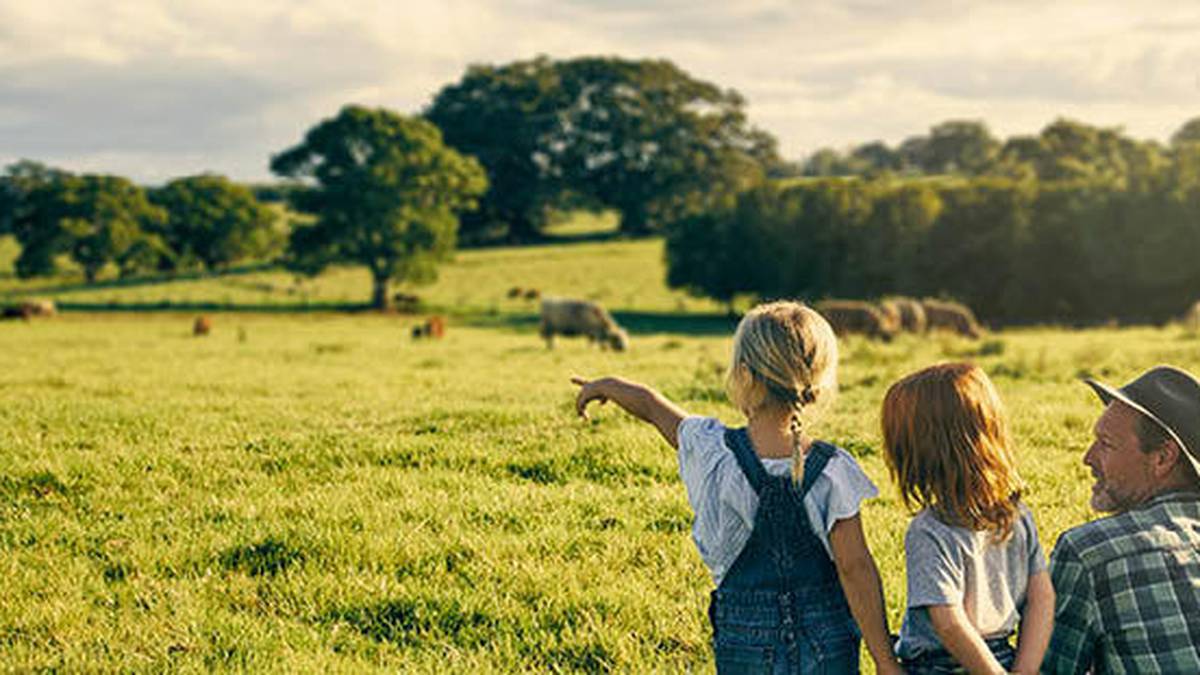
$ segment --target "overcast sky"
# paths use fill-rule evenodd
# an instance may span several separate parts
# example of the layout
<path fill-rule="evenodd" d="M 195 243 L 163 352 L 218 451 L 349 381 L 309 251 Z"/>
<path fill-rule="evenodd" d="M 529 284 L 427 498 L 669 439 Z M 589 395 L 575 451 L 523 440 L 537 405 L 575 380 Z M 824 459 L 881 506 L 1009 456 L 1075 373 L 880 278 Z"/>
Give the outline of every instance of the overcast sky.
<path fill-rule="evenodd" d="M 0 0 L 0 165 L 25 157 L 72 170 L 116 173 L 149 183 L 208 170 L 244 180 L 269 179 L 269 156 L 298 142 L 306 129 L 350 101 L 415 114 L 471 63 L 499 64 L 543 54 L 558 58 L 597 54 L 670 59 L 695 76 L 738 90 L 748 99 L 751 121 L 778 136 L 784 156 L 798 158 L 821 146 L 841 147 L 877 139 L 894 144 L 948 118 L 982 119 L 999 136 L 1036 132 L 1060 115 L 1104 126 L 1122 126 L 1134 137 L 1164 140 L 1188 119 L 1200 116 L 1200 3 L 1193 0 L 1000 0 L 989 2 L 938 0 L 454 0 L 374 2 L 359 0 Z"/>

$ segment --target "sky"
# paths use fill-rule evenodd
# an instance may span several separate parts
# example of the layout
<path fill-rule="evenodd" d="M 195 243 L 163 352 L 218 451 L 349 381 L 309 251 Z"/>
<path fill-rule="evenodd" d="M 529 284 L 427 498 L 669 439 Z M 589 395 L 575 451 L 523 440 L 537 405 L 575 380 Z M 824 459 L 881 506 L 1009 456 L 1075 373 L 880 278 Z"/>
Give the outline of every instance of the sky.
<path fill-rule="evenodd" d="M 845 148 L 878 139 L 893 145 L 948 119 L 982 119 L 998 137 L 1034 133 L 1061 116 L 1103 126 L 1120 126 L 1133 137 L 1166 141 L 1184 122 L 1200 115 L 1200 3 L 1193 0 L 999 0 L 992 2 L 959 0 L 461 0 L 372 2 L 355 0 L 0 0 L 0 166 L 24 157 L 77 172 L 115 173 L 149 184 L 208 171 L 247 181 L 270 180 L 269 157 L 299 142 L 307 129 L 351 102 L 410 114 L 421 112 L 440 88 L 459 79 L 471 63 L 502 64 L 543 54 L 560 59 L 589 55 L 669 59 L 694 76 L 741 92 L 752 123 L 776 135 L 785 158 L 798 159 L 821 147 Z"/>

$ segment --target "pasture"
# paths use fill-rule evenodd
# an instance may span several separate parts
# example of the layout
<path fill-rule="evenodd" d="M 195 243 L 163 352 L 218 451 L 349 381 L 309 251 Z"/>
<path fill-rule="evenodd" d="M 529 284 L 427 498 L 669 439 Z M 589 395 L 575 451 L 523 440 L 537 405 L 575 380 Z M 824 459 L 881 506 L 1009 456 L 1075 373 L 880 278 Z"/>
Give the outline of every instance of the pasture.
<path fill-rule="evenodd" d="M 74 671 L 251 670 L 302 672 L 710 671 L 706 610 L 710 580 L 689 538 L 690 515 L 672 452 L 654 432 L 611 407 L 596 409 L 590 424 L 574 417 L 569 376 L 615 373 L 652 383 L 692 412 L 740 422 L 722 394 L 731 325 L 714 304 L 665 289 L 660 240 L 461 251 L 435 286 L 415 291 L 450 322 L 445 340 L 412 341 L 408 332 L 418 317 L 320 311 L 364 299 L 370 286 L 361 270 L 338 270 L 299 285 L 278 270 L 251 270 L 229 276 L 84 288 L 69 280 L 23 282 L 0 277 L 0 296 L 47 295 L 83 309 L 50 320 L 0 323 L 0 631 L 0 663 L 15 669 L 57 668 Z M 992 375 L 1010 410 L 1029 496 L 1047 550 L 1061 531 L 1088 518 L 1089 473 L 1079 460 L 1100 407 L 1077 377 L 1090 373 L 1117 384 L 1160 361 L 1200 370 L 1200 337 L 1176 327 L 1069 331 L 1022 328 L 972 342 L 951 336 L 904 337 L 888 345 L 851 338 L 842 342 L 841 396 L 818 425 L 818 434 L 853 451 L 883 493 L 863 511 L 867 534 L 883 574 L 892 628 L 897 631 L 904 593 L 902 539 L 906 518 L 879 452 L 878 407 L 888 383 L 911 370 L 945 359 L 973 359 Z M 632 331 L 632 351 L 614 355 L 568 339 L 549 352 L 536 336 L 536 304 L 503 297 L 511 285 L 600 300 Z M 193 311 L 122 312 L 121 306 L 186 307 L 229 307 L 213 313 L 213 335 L 192 338 Z"/>

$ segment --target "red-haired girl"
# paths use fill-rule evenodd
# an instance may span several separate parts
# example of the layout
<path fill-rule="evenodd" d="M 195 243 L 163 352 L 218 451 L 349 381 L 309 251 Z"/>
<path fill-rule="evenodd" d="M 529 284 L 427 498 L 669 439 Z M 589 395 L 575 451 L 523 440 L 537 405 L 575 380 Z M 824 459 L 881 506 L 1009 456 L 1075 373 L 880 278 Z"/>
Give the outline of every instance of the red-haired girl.
<path fill-rule="evenodd" d="M 963 362 L 928 367 L 892 384 L 883 402 L 882 423 L 887 462 L 906 504 L 919 508 L 906 533 L 907 607 L 896 651 L 909 675 L 929 673 L 1037 673 L 1048 643 L 1053 621 L 1054 595 L 1031 512 L 1020 502 L 1022 483 L 1017 473 L 1002 403 L 991 381 L 980 368 Z M 1019 642 L 1014 650 L 1009 640 L 1020 622 Z"/>

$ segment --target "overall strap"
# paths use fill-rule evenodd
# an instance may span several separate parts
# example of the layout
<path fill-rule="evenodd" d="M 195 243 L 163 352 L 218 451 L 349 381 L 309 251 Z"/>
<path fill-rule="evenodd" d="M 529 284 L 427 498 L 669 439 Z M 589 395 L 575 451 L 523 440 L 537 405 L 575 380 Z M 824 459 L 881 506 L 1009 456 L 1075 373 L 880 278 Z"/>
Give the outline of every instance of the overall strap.
<path fill-rule="evenodd" d="M 773 478 L 766 470 L 750 443 L 747 427 L 740 428 L 727 428 L 724 433 L 725 444 L 731 449 L 740 468 L 756 494 L 760 496 L 764 485 Z M 814 441 L 805 457 L 805 471 L 803 481 L 799 488 L 799 498 L 802 500 L 836 452 L 834 447 L 822 441 Z"/>
<path fill-rule="evenodd" d="M 833 457 L 836 452 L 835 447 L 822 441 L 814 441 L 811 445 L 805 460 L 805 471 L 799 494 L 801 500 L 805 497 L 815 481 L 820 475 L 828 463 Z"/>
<path fill-rule="evenodd" d="M 724 433 L 725 445 L 731 449 L 740 468 L 750 484 L 756 495 L 760 495 L 763 487 L 768 479 L 768 474 L 750 444 L 747 428 L 727 428 Z"/>

